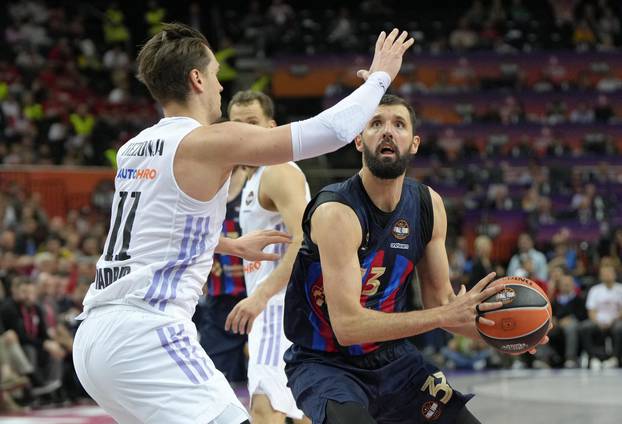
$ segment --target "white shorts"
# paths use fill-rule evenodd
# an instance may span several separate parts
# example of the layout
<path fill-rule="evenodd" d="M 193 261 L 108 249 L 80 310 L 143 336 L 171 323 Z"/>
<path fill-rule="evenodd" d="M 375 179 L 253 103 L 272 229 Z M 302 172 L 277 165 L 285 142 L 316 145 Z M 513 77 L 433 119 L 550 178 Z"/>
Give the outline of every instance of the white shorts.
<path fill-rule="evenodd" d="M 285 366 L 282 354 L 293 344 L 285 337 L 283 325 L 284 295 L 277 295 L 269 301 L 264 311 L 258 315 L 253 324 L 251 331 L 248 336 L 249 361 L 248 368 L 248 388 L 251 401 L 253 395 L 263 394 L 267 396 L 273 409 L 282 412 L 293 419 L 299 419 L 303 418 L 303 412 L 297 408 L 295 400 L 291 391 L 287 385 L 287 378 L 284 370 Z"/>
<path fill-rule="evenodd" d="M 77 331 L 73 349 L 73 358 L 76 372 L 85 389 L 102 408 L 121 424 L 148 423 L 207 424 L 213 421 L 227 409 L 226 415 L 230 417 L 232 409 L 235 417 L 227 422 L 240 423 L 248 419 L 248 415 L 224 377 L 215 367 L 198 342 L 195 325 L 190 321 L 156 314 L 133 307 L 116 305 L 96 308 L 90 312 Z"/>

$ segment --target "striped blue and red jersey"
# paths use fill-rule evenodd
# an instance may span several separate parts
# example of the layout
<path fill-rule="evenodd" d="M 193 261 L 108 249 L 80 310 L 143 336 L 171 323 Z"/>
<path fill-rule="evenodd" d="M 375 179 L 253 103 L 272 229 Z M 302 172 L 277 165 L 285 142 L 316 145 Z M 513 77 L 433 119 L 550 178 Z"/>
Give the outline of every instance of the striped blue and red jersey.
<path fill-rule="evenodd" d="M 229 295 L 242 297 L 246 296 L 246 290 L 243 271 L 243 262 L 241 258 L 228 255 L 214 254 L 213 266 L 207 281 L 207 296 L 214 296 Z M 236 197 L 227 203 L 226 217 L 223 223 L 222 232 L 224 236 L 232 238 L 240 237 L 241 231 L 239 224 L 239 214 L 242 195 L 241 191 Z"/>
<path fill-rule="evenodd" d="M 367 308 L 389 313 L 408 311 L 407 298 L 408 288 L 415 266 L 423 255 L 426 246 L 431 238 L 433 226 L 433 209 L 428 187 L 408 178 L 404 180 L 400 201 L 393 212 L 387 213 L 377 208 L 366 193 L 360 176 L 357 174 L 344 182 L 327 186 L 318 193 L 308 205 L 303 218 L 304 239 L 296 259 L 286 293 L 284 326 L 287 338 L 296 344 L 308 349 L 329 352 L 340 352 L 347 355 L 356 356 L 371 352 L 382 346 L 384 342 L 370 343 L 345 347 L 339 344 L 332 329 L 324 294 L 322 271 L 318 248 L 310 238 L 310 225 L 312 214 L 319 205 L 329 202 L 340 202 L 350 207 L 356 213 L 362 229 L 363 239 L 358 251 L 362 277 L 360 304 Z"/>

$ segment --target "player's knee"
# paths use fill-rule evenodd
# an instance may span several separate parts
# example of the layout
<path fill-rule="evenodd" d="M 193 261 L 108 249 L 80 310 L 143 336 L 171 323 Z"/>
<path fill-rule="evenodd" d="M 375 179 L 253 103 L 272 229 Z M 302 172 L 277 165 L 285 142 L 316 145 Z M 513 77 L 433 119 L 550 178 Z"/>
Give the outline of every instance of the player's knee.
<path fill-rule="evenodd" d="M 368 424 L 375 424 L 376 422 L 364 406 L 356 402 L 348 402 L 340 403 L 329 399 L 326 406 L 326 417 L 325 424 L 347 424 L 351 423 Z"/>
<path fill-rule="evenodd" d="M 254 395 L 251 406 L 251 417 L 253 423 L 267 424 L 271 424 L 274 422 L 282 422 L 285 418 L 284 414 L 278 411 L 274 410 L 267 396 L 261 395 Z"/>
<path fill-rule="evenodd" d="M 5 343 L 8 345 L 16 344 L 19 340 L 17 334 L 12 330 L 8 330 L 2 334 L 2 337 Z"/>

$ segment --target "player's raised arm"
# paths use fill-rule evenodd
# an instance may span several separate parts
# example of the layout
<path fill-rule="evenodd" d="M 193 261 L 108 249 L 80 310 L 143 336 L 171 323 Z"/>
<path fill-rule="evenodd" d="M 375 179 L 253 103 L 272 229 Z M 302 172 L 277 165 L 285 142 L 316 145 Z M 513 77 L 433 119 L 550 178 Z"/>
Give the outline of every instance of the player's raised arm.
<path fill-rule="evenodd" d="M 201 129 L 207 141 L 204 145 L 204 157 L 196 159 L 216 161 L 226 166 L 238 164 L 249 165 L 266 165 L 282 163 L 291 160 L 300 160 L 310 158 L 334 151 L 351 142 L 363 129 L 371 117 L 384 93 L 399 71 L 404 53 L 414 42 L 405 31 L 400 34 L 395 28 L 388 36 L 383 31 L 376 42 L 374 58 L 369 70 L 359 71 L 358 75 L 367 81 L 356 90 L 334 106 L 309 119 L 270 129 L 238 123 L 224 123 L 217 126 Z"/>

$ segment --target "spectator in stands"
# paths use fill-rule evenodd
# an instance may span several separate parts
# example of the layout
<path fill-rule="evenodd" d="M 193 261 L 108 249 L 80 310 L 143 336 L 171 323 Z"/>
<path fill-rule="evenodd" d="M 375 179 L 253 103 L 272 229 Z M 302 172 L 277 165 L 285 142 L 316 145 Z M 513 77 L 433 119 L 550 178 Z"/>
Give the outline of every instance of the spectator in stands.
<path fill-rule="evenodd" d="M 514 207 L 514 201 L 510 196 L 508 186 L 505 184 L 491 184 L 489 187 L 487 197 L 487 204 L 490 209 L 501 211 L 506 210 L 512 210 Z"/>
<path fill-rule="evenodd" d="M 530 214 L 535 212 L 538 207 L 540 203 L 540 195 L 537 186 L 533 185 L 525 193 L 522 198 L 521 203 L 521 209 L 525 212 Z"/>
<path fill-rule="evenodd" d="M 581 191 L 574 194 L 571 203 L 571 209 L 575 212 L 577 217 L 581 222 L 586 223 L 594 220 L 601 221 L 605 218 L 605 209 L 606 205 L 601 195 L 597 193 L 596 186 L 593 184 L 587 184 L 581 187 Z"/>
<path fill-rule="evenodd" d="M 267 15 L 270 21 L 275 25 L 281 27 L 285 26 L 295 16 L 294 11 L 291 5 L 287 3 L 282 0 L 272 0 L 271 4 L 268 8 Z"/>
<path fill-rule="evenodd" d="M 445 366 L 450 369 L 462 369 L 479 371 L 487 367 L 487 359 L 492 355 L 492 349 L 482 340 L 476 340 L 459 335 L 455 335 L 449 341 L 446 347 L 441 348 L 441 352 L 445 359 Z"/>
<path fill-rule="evenodd" d="M 615 75 L 610 69 L 605 75 L 601 77 L 596 85 L 596 89 L 601 92 L 606 93 L 612 93 L 622 89 L 622 80 Z"/>
<path fill-rule="evenodd" d="M 531 269 L 525 270 L 531 272 L 535 278 L 546 283 L 548 276 L 548 270 L 546 257 L 543 253 L 535 249 L 532 237 L 526 233 L 519 234 L 518 243 L 518 252 L 513 255 L 508 266 L 507 273 L 510 276 L 518 275 L 519 270 L 526 265 Z M 527 263 L 523 258 L 529 258 L 531 263 Z"/>
<path fill-rule="evenodd" d="M 507 13 L 505 9 L 501 0 L 493 0 L 490 6 L 488 14 L 488 18 L 487 22 L 491 22 L 495 25 L 503 25 L 507 18 Z"/>
<path fill-rule="evenodd" d="M 503 269 L 491 260 L 492 248 L 492 240 L 487 235 L 480 235 L 475 239 L 474 244 L 475 257 L 474 257 L 471 271 L 468 277 L 467 290 L 469 290 L 479 281 L 485 276 L 494 271 L 497 272 L 497 276 L 501 276 L 503 273 Z"/>
<path fill-rule="evenodd" d="M 595 122 L 602 123 L 609 123 L 614 116 L 614 112 L 612 107 L 607 96 L 602 94 L 597 97 L 597 102 L 594 108 L 594 112 Z"/>
<path fill-rule="evenodd" d="M 449 43 L 452 48 L 457 51 L 461 51 L 468 50 L 472 49 L 478 44 L 479 40 L 478 34 L 473 30 L 466 18 L 461 18 L 456 29 L 451 32 L 449 38 Z"/>
<path fill-rule="evenodd" d="M 458 286 L 464 282 L 464 273 L 470 265 L 467 259 L 467 249 L 465 237 L 461 236 L 456 238 L 455 246 L 448 249 L 448 255 L 450 270 L 450 280 L 455 287 Z"/>
<path fill-rule="evenodd" d="M 452 69 L 450 73 L 450 78 L 452 85 L 462 91 L 474 91 L 478 85 L 478 81 L 476 73 L 473 67 L 467 57 L 463 56 L 459 58 L 457 66 Z"/>
<path fill-rule="evenodd" d="M 35 370 L 25 354 L 19 342 L 19 339 L 15 331 L 6 329 L 0 314 L 0 413 L 7 412 L 21 412 L 21 407 L 15 403 L 11 392 L 31 384 L 27 376 Z M 0 284 L 0 304 L 5 301 L 5 296 L 4 287 Z"/>
<path fill-rule="evenodd" d="M 570 272 L 574 271 L 578 265 L 578 257 L 576 249 L 571 238 L 571 231 L 568 227 L 563 227 L 551 237 L 552 250 L 546 253 L 549 258 L 549 268 L 558 266 Z"/>
<path fill-rule="evenodd" d="M 619 265 L 622 264 L 622 227 L 620 227 L 615 230 L 613 239 L 609 245 L 609 254 Z"/>
<path fill-rule="evenodd" d="M 601 366 L 610 367 L 615 367 L 622 364 L 622 284 L 616 282 L 616 272 L 614 266 L 608 263 L 601 263 L 599 274 L 601 282 L 590 289 L 587 296 L 586 306 L 588 313 L 588 319 L 582 322 L 580 326 L 580 334 L 582 343 L 591 359 L 589 367 L 596 368 Z M 613 351 L 609 352 L 602 348 L 597 348 L 597 340 L 602 343 L 606 337 L 612 337 Z"/>
<path fill-rule="evenodd" d="M 547 282 L 547 294 L 550 300 L 554 299 L 558 293 L 558 289 L 561 284 L 561 280 L 564 275 L 568 274 L 568 270 L 561 264 L 549 264 L 549 278 Z"/>
<path fill-rule="evenodd" d="M 622 29 L 620 22 L 620 18 L 615 14 L 611 7 L 608 7 L 607 2 L 601 2 L 601 15 L 597 26 L 596 26 L 600 43 L 599 47 L 603 50 L 613 49 L 616 39 L 619 39 Z"/>
<path fill-rule="evenodd" d="M 590 108 L 588 106 L 586 102 L 582 101 L 578 103 L 577 107 L 573 109 L 570 113 L 569 117 L 569 121 L 573 123 L 590 124 L 594 122 L 595 118 L 594 111 Z"/>
<path fill-rule="evenodd" d="M 573 40 L 575 47 L 577 51 L 585 51 L 591 49 L 595 46 L 597 40 L 593 30 L 586 19 L 581 19 L 575 27 L 573 36 Z"/>
<path fill-rule="evenodd" d="M 514 96 L 506 96 L 503 103 L 500 108 L 499 112 L 501 123 L 506 124 L 516 124 L 525 121 L 525 113 L 522 105 L 518 99 Z"/>
<path fill-rule="evenodd" d="M 45 322 L 45 315 L 37 303 L 35 288 L 32 282 L 25 278 L 15 278 L 13 285 L 12 298 L 3 304 L 0 313 L 3 324 L 8 329 L 12 330 L 16 333 L 30 363 L 34 365 L 34 371 L 30 379 L 34 385 L 33 394 L 36 395 L 49 393 L 61 387 L 62 360 L 66 353 L 59 344 L 51 339 L 48 334 L 48 328 Z"/>
<path fill-rule="evenodd" d="M 328 42 L 336 47 L 336 50 L 341 51 L 350 48 L 356 44 L 356 39 L 354 31 L 354 24 L 350 15 L 349 9 L 345 7 L 340 7 L 337 18 L 334 23 L 333 23 L 327 38 Z"/>
<path fill-rule="evenodd" d="M 573 277 L 569 274 L 562 274 L 554 291 L 556 293 L 551 302 L 553 313 L 553 328 L 549 333 L 550 340 L 550 345 L 555 352 L 558 360 L 563 363 L 565 368 L 576 368 L 579 348 L 579 323 L 586 318 L 585 301 L 577 292 Z"/>

